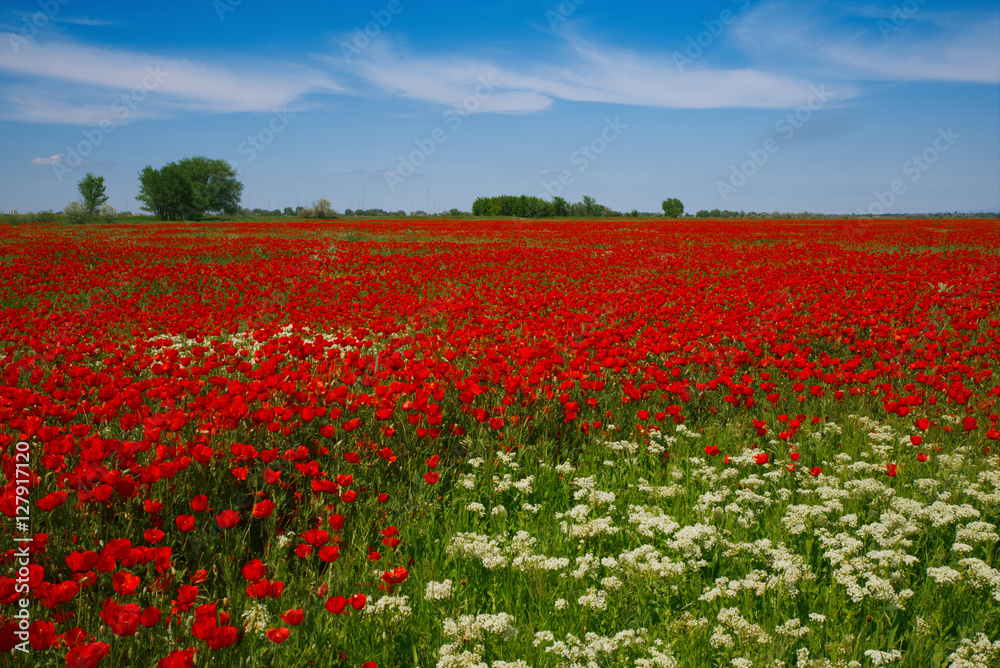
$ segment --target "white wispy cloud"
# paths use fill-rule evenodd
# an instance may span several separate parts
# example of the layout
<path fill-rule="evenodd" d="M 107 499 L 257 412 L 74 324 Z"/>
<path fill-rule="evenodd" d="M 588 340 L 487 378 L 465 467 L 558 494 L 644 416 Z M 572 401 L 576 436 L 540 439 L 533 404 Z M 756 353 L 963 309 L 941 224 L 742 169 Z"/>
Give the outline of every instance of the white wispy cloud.
<path fill-rule="evenodd" d="M 120 115 L 111 105 L 123 95 L 135 102 L 128 120 L 148 116 L 169 116 L 179 112 L 225 113 L 249 111 L 264 112 L 294 104 L 312 92 L 340 92 L 341 87 L 326 74 L 292 64 L 270 63 L 233 68 L 187 59 L 83 45 L 77 43 L 32 41 L 20 44 L 18 51 L 0 49 L 0 70 L 22 82 L 5 88 L 0 95 L 0 115 L 8 120 L 89 124 L 105 119 L 115 122 Z M 7 41 L 9 35 L 0 35 L 0 39 Z"/>
<path fill-rule="evenodd" d="M 895 81 L 933 81 L 995 84 L 1000 82 L 1000 10 L 960 11 L 937 10 L 923 5 L 908 13 L 898 9 L 877 11 L 869 5 L 853 4 L 832 6 L 828 3 L 808 3 L 771 0 L 749 10 L 735 27 L 734 34 L 758 63 L 798 71 L 809 70 L 820 75 L 850 80 Z"/>
<path fill-rule="evenodd" d="M 555 100 L 610 103 L 653 107 L 697 109 L 729 107 L 782 108 L 802 104 L 808 95 L 811 82 L 802 79 L 751 68 L 717 69 L 694 66 L 679 68 L 670 53 L 643 55 L 626 49 L 594 44 L 584 39 L 568 36 L 566 40 L 566 57 L 561 64 L 530 64 L 517 68 L 456 55 L 448 58 L 424 58 L 409 53 L 386 37 L 371 47 L 353 62 L 350 69 L 381 92 L 451 106 L 457 105 L 471 112 L 529 113 L 547 109 Z M 837 97 L 844 100 L 854 95 L 853 91 L 843 89 Z"/>
<path fill-rule="evenodd" d="M 49 165 L 61 162 L 66 155 L 62 153 L 59 153 L 46 158 L 40 157 L 35 158 L 30 161 L 30 164 L 35 165 Z"/>
<path fill-rule="evenodd" d="M 52 19 L 56 22 L 66 23 L 74 25 L 88 26 L 93 27 L 112 26 L 119 25 L 119 22 L 101 19 L 96 19 L 84 16 L 82 17 L 56 17 Z"/>

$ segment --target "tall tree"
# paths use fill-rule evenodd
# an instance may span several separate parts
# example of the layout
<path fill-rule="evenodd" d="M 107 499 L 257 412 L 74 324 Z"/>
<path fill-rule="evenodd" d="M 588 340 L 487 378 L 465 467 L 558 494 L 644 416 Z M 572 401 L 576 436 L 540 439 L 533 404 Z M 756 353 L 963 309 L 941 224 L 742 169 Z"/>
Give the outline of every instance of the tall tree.
<path fill-rule="evenodd" d="M 87 216 L 92 217 L 96 215 L 99 209 L 108 199 L 105 192 L 104 176 L 97 177 L 92 173 L 88 173 L 77 185 L 82 198 L 82 202 Z"/>
<path fill-rule="evenodd" d="M 144 204 L 143 208 L 154 213 L 158 218 L 168 220 L 199 219 L 206 213 L 219 212 L 231 215 L 238 213 L 243 184 L 236 179 L 236 170 L 224 160 L 212 160 L 200 155 L 170 163 L 157 170 L 148 165 L 140 174 L 140 192 L 136 199 Z"/>
<path fill-rule="evenodd" d="M 565 217 L 569 215 L 569 203 L 564 198 L 557 196 L 553 196 L 552 200 L 553 214 L 554 216 Z"/>
<path fill-rule="evenodd" d="M 676 218 L 683 215 L 684 209 L 682 202 L 676 198 L 670 198 L 663 201 L 662 205 L 665 217 Z"/>

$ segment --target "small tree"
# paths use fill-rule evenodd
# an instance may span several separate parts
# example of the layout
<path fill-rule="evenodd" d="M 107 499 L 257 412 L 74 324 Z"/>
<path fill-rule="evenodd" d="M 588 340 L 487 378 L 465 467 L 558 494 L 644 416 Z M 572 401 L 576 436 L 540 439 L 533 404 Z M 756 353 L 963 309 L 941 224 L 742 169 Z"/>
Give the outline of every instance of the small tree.
<path fill-rule="evenodd" d="M 684 208 L 682 202 L 676 198 L 670 198 L 663 201 L 662 206 L 665 216 L 671 218 L 677 218 L 684 214 Z"/>
<path fill-rule="evenodd" d="M 108 198 L 105 194 L 104 176 L 97 177 L 92 173 L 88 173 L 77 185 L 82 198 L 82 203 L 88 217 L 96 216 L 100 207 L 107 202 Z"/>
<path fill-rule="evenodd" d="M 336 217 L 336 214 L 333 210 L 329 200 L 321 198 L 313 203 L 313 212 L 316 218 L 321 219 L 330 219 Z"/>

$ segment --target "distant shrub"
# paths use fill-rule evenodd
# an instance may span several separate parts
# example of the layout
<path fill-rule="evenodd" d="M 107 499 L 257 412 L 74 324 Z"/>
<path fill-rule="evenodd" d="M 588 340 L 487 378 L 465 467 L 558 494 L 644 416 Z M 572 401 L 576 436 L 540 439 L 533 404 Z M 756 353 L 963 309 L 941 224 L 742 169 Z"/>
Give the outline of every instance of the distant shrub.
<path fill-rule="evenodd" d="M 81 202 L 75 201 L 68 204 L 64 209 L 64 214 L 67 222 L 74 225 L 87 223 L 90 219 L 86 206 Z"/>
<path fill-rule="evenodd" d="M 115 208 L 108 204 L 103 204 L 98 211 L 98 216 L 101 222 L 107 224 L 112 224 L 117 223 L 119 219 L 119 215 Z"/>
<path fill-rule="evenodd" d="M 20 224 L 40 222 L 54 222 L 62 219 L 59 215 L 50 210 L 30 212 L 22 214 L 14 213 L 2 216 L 2 220 L 15 225 Z"/>

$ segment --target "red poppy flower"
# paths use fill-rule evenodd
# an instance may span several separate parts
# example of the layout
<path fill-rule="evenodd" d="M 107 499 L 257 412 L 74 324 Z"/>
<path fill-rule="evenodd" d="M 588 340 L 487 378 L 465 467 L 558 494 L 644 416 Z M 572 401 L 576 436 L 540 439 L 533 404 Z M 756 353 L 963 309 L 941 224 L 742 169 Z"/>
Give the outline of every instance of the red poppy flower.
<path fill-rule="evenodd" d="M 304 543 L 298 545 L 294 550 L 296 554 L 300 559 L 305 559 L 312 555 L 313 550 L 313 546 Z"/>
<path fill-rule="evenodd" d="M 429 458 L 430 459 L 425 460 L 425 464 L 430 468 L 434 468 L 438 465 L 440 457 L 436 454 Z"/>
<path fill-rule="evenodd" d="M 119 605 L 113 604 L 105 606 L 106 616 L 102 611 L 102 618 L 114 634 L 125 637 L 134 635 L 139 627 L 141 610 L 138 604 L 134 603 L 129 603 L 124 605 Z"/>
<path fill-rule="evenodd" d="M 303 609 L 291 609 L 286 612 L 279 615 L 280 618 L 287 624 L 291 626 L 296 626 L 300 624 L 304 621 L 304 613 Z"/>
<path fill-rule="evenodd" d="M 343 527 L 345 518 L 340 514 L 338 513 L 329 517 L 328 522 L 334 531 L 340 531 Z"/>
<path fill-rule="evenodd" d="M 810 470 L 810 474 L 814 477 L 818 477 L 822 472 L 821 468 L 819 467 L 814 467 Z"/>
<path fill-rule="evenodd" d="M 348 599 L 338 595 L 329 598 L 325 604 L 325 609 L 332 614 L 340 614 L 344 612 L 344 610 L 348 603 Z"/>
<path fill-rule="evenodd" d="M 193 498 L 190 502 L 190 506 L 193 511 L 198 512 L 202 512 L 208 509 L 208 500 L 207 496 L 203 494 L 199 494 Z"/>
<path fill-rule="evenodd" d="M 66 502 L 68 496 L 68 492 L 59 491 L 49 493 L 49 494 L 37 500 L 34 504 L 41 510 L 46 511 L 50 511 Z"/>
<path fill-rule="evenodd" d="M 408 570 L 403 567 L 398 567 L 390 571 L 383 572 L 382 580 L 388 584 L 392 585 L 399 584 L 406 580 L 408 576 Z"/>
<path fill-rule="evenodd" d="M 114 589 L 118 594 L 125 595 L 129 595 L 133 593 L 142 580 L 137 576 L 128 572 L 122 571 L 115 574 L 112 579 Z"/>
<path fill-rule="evenodd" d="M 713 456 L 718 455 L 720 451 L 717 445 L 711 445 L 705 446 L 704 450 L 709 456 Z"/>
<path fill-rule="evenodd" d="M 194 654 L 196 650 L 192 647 L 184 650 L 176 650 L 171 652 L 168 656 L 161 658 L 157 665 L 157 668 L 193 668 L 194 664 Z"/>
<path fill-rule="evenodd" d="M 155 528 L 151 528 L 146 530 L 143 535 L 145 540 L 150 544 L 154 545 L 162 540 L 165 536 L 164 532 L 159 529 Z"/>
<path fill-rule="evenodd" d="M 160 609 L 156 607 L 151 606 L 145 608 L 140 615 L 140 623 L 145 627 L 149 628 L 154 626 L 158 623 L 162 616 L 162 613 Z"/>
<path fill-rule="evenodd" d="M 65 668 L 95 668 L 101 659 L 105 657 L 111 649 L 109 644 L 101 642 L 95 642 L 88 644 L 79 644 L 69 649 L 65 657 Z"/>
<path fill-rule="evenodd" d="M 178 592 L 176 602 L 179 610 L 184 611 L 188 610 L 196 599 L 200 588 L 196 585 L 182 585 L 178 587 Z"/>
<path fill-rule="evenodd" d="M 53 622 L 45 620 L 37 620 L 30 625 L 28 629 L 30 644 L 31 648 L 38 651 L 45 650 L 51 647 L 55 641 L 57 636 Z"/>
<path fill-rule="evenodd" d="M 179 531 L 186 533 L 192 531 L 195 527 L 195 520 L 194 516 L 187 514 L 177 516 L 175 523 Z"/>
<path fill-rule="evenodd" d="M 341 499 L 346 503 L 350 503 L 357 499 L 357 492 L 353 490 L 350 490 L 341 495 Z"/>
<path fill-rule="evenodd" d="M 322 529 L 311 529 L 302 533 L 302 538 L 311 545 L 318 547 L 327 543 L 329 539 L 329 533 Z"/>
<path fill-rule="evenodd" d="M 923 441 L 922 436 L 918 435 L 910 435 L 910 441 L 912 445 L 917 446 L 921 445 Z"/>
<path fill-rule="evenodd" d="M 436 472 L 429 472 L 424 474 L 425 481 L 429 484 L 435 484 L 438 482 L 440 475 Z"/>
<path fill-rule="evenodd" d="M 273 512 L 275 508 L 275 504 L 269 500 L 265 499 L 258 502 L 253 506 L 252 514 L 254 518 L 263 519 L 269 517 Z"/>
<path fill-rule="evenodd" d="M 917 456 L 917 460 L 920 462 L 926 462 L 928 459 L 928 455 L 925 453 L 919 453 Z"/>
<path fill-rule="evenodd" d="M 340 556 L 338 546 L 325 545 L 318 550 L 318 555 L 321 560 L 327 563 L 334 563 Z"/>
<path fill-rule="evenodd" d="M 95 567 L 99 560 L 99 555 L 93 551 L 79 552 L 73 551 L 65 559 L 67 565 L 72 570 L 76 572 L 87 571 Z"/>
<path fill-rule="evenodd" d="M 275 644 L 281 644 L 289 637 L 290 633 L 289 629 L 285 628 L 269 628 L 266 634 L 268 639 Z"/>
<path fill-rule="evenodd" d="M 354 593 L 349 599 L 349 603 L 356 611 L 360 611 L 365 607 L 367 599 L 366 595 L 361 593 Z"/>
<path fill-rule="evenodd" d="M 886 475 L 890 477 L 895 477 L 897 474 L 897 464 L 886 464 Z"/>
<path fill-rule="evenodd" d="M 249 581 L 254 582 L 258 581 L 265 576 L 267 569 L 266 565 L 259 559 L 254 559 L 242 567 L 241 571 L 242 575 Z"/>
<path fill-rule="evenodd" d="M 963 429 L 968 432 L 976 429 L 978 424 L 976 418 L 971 416 L 963 417 Z"/>
<path fill-rule="evenodd" d="M 232 626 L 223 626 L 216 629 L 210 638 L 205 641 L 208 647 L 214 651 L 218 651 L 235 643 L 238 637 L 239 630 Z"/>
<path fill-rule="evenodd" d="M 766 464 L 769 460 L 769 455 L 766 453 L 760 453 L 755 456 L 755 460 L 758 465 Z"/>
<path fill-rule="evenodd" d="M 239 515 L 231 510 L 227 509 L 216 515 L 216 520 L 219 527 L 224 530 L 235 527 L 239 521 Z"/>

